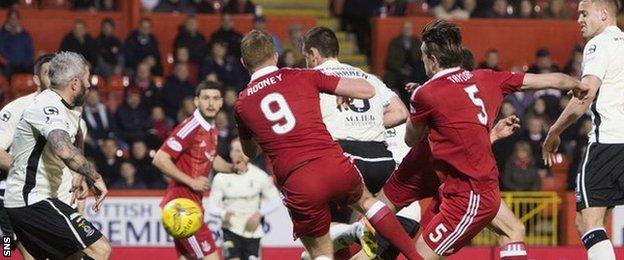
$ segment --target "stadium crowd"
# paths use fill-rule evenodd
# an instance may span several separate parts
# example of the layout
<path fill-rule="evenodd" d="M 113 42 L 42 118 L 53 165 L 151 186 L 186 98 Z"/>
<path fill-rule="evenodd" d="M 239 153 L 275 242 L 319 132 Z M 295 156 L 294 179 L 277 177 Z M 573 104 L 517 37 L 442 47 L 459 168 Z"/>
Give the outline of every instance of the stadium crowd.
<path fill-rule="evenodd" d="M 166 187 L 166 178 L 151 164 L 152 156 L 176 124 L 194 112 L 193 96 L 195 86 L 202 80 L 220 81 L 225 87 L 224 106 L 217 116 L 215 123 L 219 130 L 219 152 L 223 158 L 228 158 L 230 142 L 237 134 L 232 111 L 238 94 L 250 77 L 240 63 L 240 43 L 243 32 L 234 31 L 231 14 L 254 13 L 256 8 L 252 1 L 245 0 L 217 1 L 169 0 L 142 0 L 143 8 L 151 11 L 208 12 L 223 12 L 220 28 L 211 35 L 203 35 L 198 29 L 200 25 L 192 14 L 179 27 L 174 42 L 159 42 L 152 32 L 152 22 L 148 19 L 142 19 L 138 27 L 126 36 L 115 35 L 115 22 L 111 19 L 102 20 L 100 35 L 91 35 L 84 22 L 77 19 L 72 30 L 64 36 L 58 49 L 79 52 L 90 62 L 94 74 L 106 78 L 112 75 L 128 77 L 123 94 L 117 102 L 94 88 L 88 93 L 83 115 L 88 127 L 88 137 L 85 150 L 112 189 L 162 189 Z M 500 116 L 518 115 L 522 120 L 522 128 L 511 137 L 493 144 L 501 175 L 502 190 L 524 191 L 541 189 L 541 179 L 551 174 L 541 159 L 541 143 L 546 135 L 546 131 L 569 101 L 567 94 L 554 91 L 538 91 L 512 94 L 505 99 Z M 466 19 L 473 17 L 506 18 L 510 17 L 566 19 L 571 18 L 564 0 L 549 0 L 545 11 L 532 1 L 471 1 L 440 0 L 427 2 L 430 14 L 439 18 Z M 406 101 L 409 97 L 403 86 L 408 82 L 425 82 L 426 78 L 420 56 L 420 40 L 412 34 L 417 28 L 406 22 L 401 34 L 392 40 L 388 51 L 384 81 Z M 17 9 L 10 9 L 0 31 L 0 73 L 8 78 L 17 73 L 30 73 L 35 55 L 32 40 L 26 28 L 22 27 Z M 346 29 L 358 32 L 357 15 L 406 15 L 406 9 L 400 7 L 416 1 L 367 1 L 370 5 L 358 3 L 358 8 L 351 8 L 355 1 L 333 1 L 332 12 L 352 24 L 343 24 Z M 573 188 L 575 174 L 586 144 L 586 135 L 591 129 L 590 117 L 586 117 L 563 134 L 562 152 L 569 160 L 568 188 Z M 513 66 L 510 70 L 537 73 L 560 71 L 579 78 L 582 53 L 582 46 L 570 46 L 572 59 L 561 67 L 552 61 L 547 49 L 536 50 L 535 61 L 531 66 Z M 305 67 L 301 48 L 303 32 L 301 25 L 292 25 L 288 39 L 273 38 L 280 53 L 280 66 L 293 67 Z M 111 0 L 72 1 L 74 9 L 111 10 L 118 4 Z M 475 67 L 499 70 L 501 62 L 496 49 L 492 49 L 483 57 L 475 57 L 478 61 Z M 175 50 L 171 58 L 163 59 L 167 54 L 159 53 L 159 44 L 172 44 Z M 266 25 L 263 16 L 254 18 L 254 29 L 264 29 Z M 259 160 L 254 163 L 270 173 L 265 161 Z M 337 13 L 336 2 L 342 2 L 344 12 Z M 165 69 L 162 62 L 171 62 L 171 72 Z M 10 100 L 2 92 L 2 105 Z M 367 52 L 367 46 L 360 44 L 361 51 Z"/>

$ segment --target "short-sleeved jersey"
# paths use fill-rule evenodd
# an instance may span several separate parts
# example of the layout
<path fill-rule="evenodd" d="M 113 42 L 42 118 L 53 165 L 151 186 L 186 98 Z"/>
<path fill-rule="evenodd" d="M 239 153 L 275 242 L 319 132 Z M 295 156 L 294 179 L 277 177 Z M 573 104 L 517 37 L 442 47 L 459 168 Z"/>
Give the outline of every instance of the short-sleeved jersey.
<path fill-rule="evenodd" d="M 340 62 L 336 60 L 329 60 L 314 68 L 319 70 L 326 74 L 342 77 L 366 79 L 375 89 L 376 95 L 369 99 L 353 99 L 349 105 L 349 109 L 340 111 L 337 107 L 336 100 L 336 96 L 322 93 L 320 95 L 322 117 L 327 129 L 335 140 L 364 141 L 370 141 L 383 142 L 385 129 L 383 121 L 384 108 L 390 103 L 390 99 L 397 95 L 375 76 L 367 73 L 358 68 Z"/>
<path fill-rule="evenodd" d="M 342 154 L 342 149 L 333 141 L 322 120 L 319 102 L 319 93 L 333 93 L 339 81 L 338 77 L 328 75 L 316 70 L 281 68 L 270 66 L 256 71 L 252 76 L 251 81 L 241 93 L 235 105 L 235 109 L 239 132 L 241 139 L 254 139 L 273 162 L 275 175 L 279 179 L 285 177 L 296 166 L 307 161 L 323 156 L 334 156 Z"/>
<path fill-rule="evenodd" d="M 617 26 L 609 26 L 601 33 L 589 40 L 585 46 L 583 55 L 582 72 L 583 77 L 589 75 L 597 76 L 602 82 L 598 93 L 590 108 L 592 114 L 593 128 L 588 134 L 589 142 L 612 144 L 624 144 L 624 115 L 624 34 Z"/>
<path fill-rule="evenodd" d="M 36 96 L 31 105 L 24 111 L 15 131 L 14 141 L 12 145 L 11 152 L 13 159 L 7 180 L 7 188 L 5 196 L 5 206 L 11 208 L 27 206 L 47 198 L 57 198 L 65 166 L 64 162 L 56 155 L 47 139 L 50 132 L 56 129 L 66 131 L 74 142 L 80 126 L 81 112 L 68 104 L 55 92 L 51 90 L 46 90 Z"/>
<path fill-rule="evenodd" d="M 450 191 L 485 190 L 498 186 L 498 171 L 492 151 L 490 139 L 490 132 L 505 95 L 520 89 L 523 83 L 524 74 L 520 73 L 500 72 L 489 70 L 476 70 L 471 72 L 455 68 L 441 71 L 425 84 L 417 89 L 412 95 L 410 120 L 414 123 L 426 124 L 430 127 L 429 142 L 434 159 L 434 169 L 448 176 L 447 180 L 456 184 L 448 183 L 445 188 Z"/>
<path fill-rule="evenodd" d="M 0 112 L 0 149 L 8 152 L 13 142 L 15 131 L 18 123 L 24 111 L 28 106 L 34 102 L 35 97 L 38 93 L 33 93 L 16 99 L 4 106 Z M 4 171 L 0 170 L 0 181 L 5 181 L 7 177 L 8 171 Z M 0 189 L 4 189 L 5 184 L 0 185 Z"/>
<path fill-rule="evenodd" d="M 160 150 L 168 154 L 172 159 L 178 169 L 193 178 L 200 176 L 207 176 L 212 168 L 212 164 L 217 155 L 216 149 L 217 149 L 218 129 L 204 119 L 198 109 L 192 115 L 188 117 L 174 129 L 172 133 L 161 146 Z M 187 185 L 173 181 L 168 184 L 167 192 L 161 203 L 161 207 L 174 198 L 188 198 L 201 203 L 203 193 L 194 191 Z"/>

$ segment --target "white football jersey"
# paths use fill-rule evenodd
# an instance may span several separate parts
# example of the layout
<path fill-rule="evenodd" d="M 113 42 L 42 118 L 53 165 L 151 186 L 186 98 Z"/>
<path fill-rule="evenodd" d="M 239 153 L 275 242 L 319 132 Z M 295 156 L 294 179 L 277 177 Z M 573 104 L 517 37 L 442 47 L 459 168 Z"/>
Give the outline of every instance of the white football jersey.
<path fill-rule="evenodd" d="M 363 100 L 359 99 L 354 99 L 350 104 L 348 110 L 340 111 L 337 107 L 336 96 L 322 93 L 320 96 L 320 103 L 323 120 L 329 132 L 335 140 L 364 141 L 371 141 L 382 142 L 385 140 L 384 135 L 386 129 L 383 125 L 383 120 L 384 108 L 390 103 L 390 99 L 397 95 L 375 76 L 350 65 L 342 63 L 336 60 L 329 60 L 314 68 L 319 70 L 326 74 L 342 77 L 355 78 L 361 78 L 365 79 L 375 87 L 376 95 L 372 98 Z"/>
<path fill-rule="evenodd" d="M 254 232 L 249 232 L 245 231 L 245 225 L 249 217 L 255 212 L 260 210 L 262 204 L 266 199 L 273 200 L 279 199 L 279 195 L 276 188 L 273 184 L 272 179 L 266 172 L 249 163 L 247 172 L 243 174 L 232 174 L 218 173 L 215 177 L 211 186 L 211 193 L 208 199 L 209 203 L 209 208 L 218 208 L 222 210 L 231 210 L 233 214 L 228 223 L 224 223 L 223 227 L 236 234 L 248 238 L 261 238 L 264 234 L 261 224 Z"/>
<path fill-rule="evenodd" d="M 582 72 L 582 76 L 593 75 L 601 79 L 602 83 L 595 99 L 590 108 L 592 115 L 593 127 L 592 131 L 588 134 L 590 143 L 620 144 L 624 144 L 624 34 L 617 26 L 609 26 L 601 33 L 589 40 L 585 46 L 583 55 Z"/>
<path fill-rule="evenodd" d="M 58 94 L 51 90 L 45 90 L 34 98 L 33 102 L 23 113 L 21 119 L 17 125 L 14 136 L 14 141 L 11 148 L 12 164 L 8 176 L 5 197 L 5 207 L 10 208 L 21 207 L 32 204 L 47 198 L 59 198 L 59 188 L 65 173 L 69 173 L 63 161 L 54 154 L 51 146 L 47 141 L 48 134 L 53 130 L 60 129 L 68 132 L 73 142 L 80 126 L 81 116 L 80 111 L 71 107 Z"/>
<path fill-rule="evenodd" d="M 392 152 L 393 157 L 397 165 L 401 163 L 403 159 L 411 149 L 404 141 L 406 130 L 406 124 L 404 123 L 397 126 L 386 130 L 385 135 L 386 139 L 387 149 Z"/>

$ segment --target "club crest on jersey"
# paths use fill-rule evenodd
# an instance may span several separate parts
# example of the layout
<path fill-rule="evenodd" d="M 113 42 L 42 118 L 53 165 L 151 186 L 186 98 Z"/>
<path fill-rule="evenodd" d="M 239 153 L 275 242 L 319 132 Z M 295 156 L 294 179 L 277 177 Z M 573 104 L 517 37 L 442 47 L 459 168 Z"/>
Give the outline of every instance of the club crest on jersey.
<path fill-rule="evenodd" d="M 593 44 L 588 47 L 586 55 L 593 54 L 596 50 L 597 46 L 594 44 Z"/>
<path fill-rule="evenodd" d="M 8 111 L 6 111 L 0 118 L 0 120 L 7 122 L 8 122 L 8 121 L 11 117 L 11 113 Z"/>
<path fill-rule="evenodd" d="M 59 110 L 55 107 L 51 106 L 48 106 L 43 108 L 44 114 L 49 115 L 57 115 L 59 114 Z"/>

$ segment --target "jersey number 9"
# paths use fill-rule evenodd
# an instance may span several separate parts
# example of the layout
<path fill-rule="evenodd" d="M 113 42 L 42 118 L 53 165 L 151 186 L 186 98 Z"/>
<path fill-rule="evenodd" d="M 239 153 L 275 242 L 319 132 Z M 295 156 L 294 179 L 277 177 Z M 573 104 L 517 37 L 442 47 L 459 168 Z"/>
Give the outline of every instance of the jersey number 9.
<path fill-rule="evenodd" d="M 276 93 L 271 93 L 263 98 L 260 105 L 263 113 L 268 120 L 275 123 L 272 126 L 272 130 L 277 134 L 281 135 L 285 134 L 289 132 L 295 127 L 296 121 L 295 117 L 290 108 L 283 95 Z M 270 106 L 274 102 L 277 106 L 277 110 L 273 111 Z"/>

